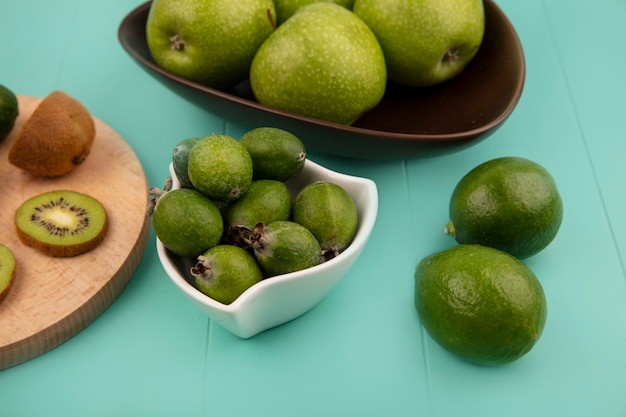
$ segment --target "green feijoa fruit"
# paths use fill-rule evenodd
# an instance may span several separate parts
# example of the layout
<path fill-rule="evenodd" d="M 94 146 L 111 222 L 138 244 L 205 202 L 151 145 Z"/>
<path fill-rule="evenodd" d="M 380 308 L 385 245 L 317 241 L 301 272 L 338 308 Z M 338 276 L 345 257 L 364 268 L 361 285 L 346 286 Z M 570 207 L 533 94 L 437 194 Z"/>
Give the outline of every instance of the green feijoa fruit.
<path fill-rule="evenodd" d="M 0 85 L 0 141 L 4 139 L 10 133 L 14 126 L 15 121 L 17 118 L 19 111 L 17 98 L 13 92 L 3 85 Z"/>
<path fill-rule="evenodd" d="M 221 241 L 223 233 L 223 219 L 218 208 L 208 197 L 193 189 L 176 189 L 165 193 L 158 198 L 152 214 L 152 222 L 155 233 L 166 248 L 180 256 L 190 256 L 194 257 L 217 245 Z"/>
<path fill-rule="evenodd" d="M 241 248 L 231 245 L 218 245 L 208 250 L 202 255 L 198 257 L 198 262 L 190 271 L 195 280 L 196 287 L 202 292 L 213 299 L 224 304 L 229 304 L 236 300 L 244 291 L 264 278 L 262 270 L 252 254 Z"/>
<path fill-rule="evenodd" d="M 188 160 L 189 154 L 193 146 L 199 142 L 202 138 L 189 138 L 181 141 L 174 147 L 172 155 L 173 168 L 182 188 L 193 188 L 193 184 L 192 184 L 188 174 Z"/>
<path fill-rule="evenodd" d="M 310 231 L 300 224 L 290 221 L 276 221 L 267 225 L 259 224 L 255 229 L 255 234 L 252 244 L 255 257 L 267 276 L 272 276 L 302 270 L 317 265 L 321 262 L 321 248 L 318 241 Z"/>
<path fill-rule="evenodd" d="M 226 242 L 235 244 L 239 241 L 240 231 L 250 231 L 259 223 L 269 224 L 275 221 L 282 220 L 289 220 L 291 213 L 291 195 L 287 187 L 284 182 L 273 180 L 257 180 L 252 182 L 247 191 L 243 196 L 229 204 L 224 211 L 225 231 L 225 236 Z"/>
<path fill-rule="evenodd" d="M 253 161 L 253 175 L 255 179 L 271 179 L 281 181 L 285 181 L 299 174 L 303 169 L 306 158 L 306 150 L 304 145 L 300 139 L 290 132 L 278 128 L 268 127 L 259 127 L 248 132 L 241 137 L 240 141 L 247 149 Z"/>
<path fill-rule="evenodd" d="M 293 204 L 293 220 L 310 230 L 320 243 L 324 257 L 327 260 L 336 256 L 350 244 L 356 232 L 358 224 L 358 217 L 355 203 L 345 189 L 335 183 L 320 181 L 308 185 L 300 190 Z"/>
<path fill-rule="evenodd" d="M 244 194 L 252 181 L 253 170 L 252 159 L 244 146 L 231 136 L 223 135 L 210 135 L 200 141 L 191 149 L 188 159 L 188 172 L 189 178 L 194 188 L 206 195 L 211 199 L 224 201 L 237 199 Z"/>

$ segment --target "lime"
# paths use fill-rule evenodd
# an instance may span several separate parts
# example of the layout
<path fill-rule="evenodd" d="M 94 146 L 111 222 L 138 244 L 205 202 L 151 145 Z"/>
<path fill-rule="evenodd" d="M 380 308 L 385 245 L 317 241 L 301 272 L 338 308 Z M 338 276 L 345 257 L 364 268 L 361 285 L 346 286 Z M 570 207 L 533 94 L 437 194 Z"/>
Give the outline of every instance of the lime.
<path fill-rule="evenodd" d="M 240 142 L 246 147 L 253 161 L 253 170 L 255 179 L 271 179 L 281 181 L 285 181 L 299 174 L 303 168 L 306 158 L 306 150 L 304 145 L 299 138 L 287 131 L 278 128 L 268 127 L 261 127 L 249 131 L 240 138 Z"/>
<path fill-rule="evenodd" d="M 189 178 L 194 188 L 214 200 L 227 201 L 236 199 L 243 195 L 252 181 L 253 169 L 251 157 L 244 146 L 231 136 L 214 134 L 204 138 L 192 147 L 188 157 L 188 172 Z"/>
<path fill-rule="evenodd" d="M 17 99 L 13 92 L 4 86 L 0 84 L 0 140 L 3 140 L 10 133 L 14 126 L 14 124 L 19 112 Z"/>
<path fill-rule="evenodd" d="M 458 243 L 479 244 L 496 248 L 507 252 L 521 259 L 537 254 L 551 243 L 557 234 L 563 218 L 563 205 L 556 183 L 548 171 L 540 165 L 527 159 L 516 157 L 503 157 L 488 161 L 474 168 L 462 178 L 455 188 L 451 197 L 449 209 L 450 220 L 446 227 L 446 233 L 455 238 Z"/>
<path fill-rule="evenodd" d="M 467 361 L 484 365 L 499 365 L 515 361 L 530 351 L 539 339 L 543 331 L 547 315 L 547 306 L 543 288 L 534 273 L 517 258 L 496 249 L 479 245 L 465 245 L 461 244 L 424 258 L 418 265 L 415 272 L 415 305 L 422 324 L 433 339 L 445 349 Z"/>
<path fill-rule="evenodd" d="M 223 234 L 223 220 L 220 212 L 216 205 L 207 197 L 198 191 L 191 189 L 176 189 L 165 193 L 159 197 L 152 213 L 152 222 L 155 233 L 164 246 L 174 253 L 180 256 L 197 256 L 220 242 Z"/>

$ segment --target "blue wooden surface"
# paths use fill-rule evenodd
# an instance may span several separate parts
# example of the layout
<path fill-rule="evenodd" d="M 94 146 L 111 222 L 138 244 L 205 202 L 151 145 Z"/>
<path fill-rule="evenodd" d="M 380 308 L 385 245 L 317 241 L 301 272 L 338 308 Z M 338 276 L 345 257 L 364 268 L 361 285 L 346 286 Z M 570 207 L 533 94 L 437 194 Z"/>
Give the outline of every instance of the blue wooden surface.
<path fill-rule="evenodd" d="M 327 298 L 307 315 L 249 340 L 240 340 L 213 323 L 178 293 L 159 265 L 152 234 L 145 258 L 127 289 L 101 317 L 72 339 L 42 356 L 0 373 L 0 416 L 292 416 L 520 416 L 617 417 L 626 415 L 626 300 L 624 258 L 626 254 L 625 178 L 626 130 L 626 55 L 622 52 L 625 33 L 626 3 L 622 0 L 602 0 L 592 3 L 575 0 L 497 0 L 517 30 L 525 50 L 528 71 L 524 95 L 512 116 L 494 136 L 468 150 L 436 158 L 388 162 L 350 160 L 313 154 L 310 158 L 334 170 L 374 179 L 380 192 L 379 217 L 370 241 L 359 261 Z M 414 266 L 422 257 L 453 244 L 443 233 L 450 193 L 461 176 L 482 161 L 505 155 L 525 156 L 544 165 L 554 175 L 564 199 L 565 217 L 558 237 L 544 252 L 527 260 L 544 285 L 549 307 L 548 322 L 539 344 L 522 360 L 499 368 L 482 368 L 462 362 L 439 348 L 422 330 L 412 304 Z M 0 6 L 0 82 L 17 93 L 42 97 L 59 88 L 78 98 L 98 117 L 118 131 L 136 151 L 151 185 L 163 185 L 173 145 L 181 139 L 218 131 L 241 135 L 241 126 L 229 124 L 186 102 L 146 74 L 120 47 L 116 32 L 121 19 L 142 1 L 24 0 L 10 3 L 4 0 Z"/>

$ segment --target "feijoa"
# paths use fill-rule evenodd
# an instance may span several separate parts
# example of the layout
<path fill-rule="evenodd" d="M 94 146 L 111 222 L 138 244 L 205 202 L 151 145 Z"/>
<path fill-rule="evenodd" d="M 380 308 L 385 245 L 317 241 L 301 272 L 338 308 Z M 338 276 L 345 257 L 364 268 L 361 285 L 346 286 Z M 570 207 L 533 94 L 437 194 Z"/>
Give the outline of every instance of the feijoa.
<path fill-rule="evenodd" d="M 271 180 L 257 180 L 252 182 L 247 191 L 243 196 L 229 204 L 224 211 L 225 231 L 225 238 L 227 242 L 232 243 L 236 242 L 238 237 L 238 231 L 242 229 L 252 230 L 259 223 L 269 224 L 278 220 L 289 220 L 291 213 L 291 195 L 285 183 L 281 181 Z"/>
<path fill-rule="evenodd" d="M 302 270 L 317 265 L 321 262 L 321 248 L 315 236 L 305 227 L 292 221 L 276 221 L 267 225 L 261 224 L 257 225 L 252 245 L 254 253 L 256 259 L 267 276 L 272 276 Z"/>
<path fill-rule="evenodd" d="M 198 262 L 190 271 L 195 280 L 196 287 L 202 292 L 213 299 L 224 304 L 230 304 L 240 296 L 247 289 L 263 279 L 263 272 L 252 255 L 242 248 L 231 245 L 218 245 L 206 251 L 203 255 L 198 257 Z"/>
<path fill-rule="evenodd" d="M 188 174 L 193 187 L 213 200 L 219 200 L 223 201 L 236 199 L 245 193 L 252 181 L 253 169 L 252 160 L 245 146 L 231 136 L 214 134 L 206 137 L 193 146 L 188 157 Z"/>
<path fill-rule="evenodd" d="M 206 196 L 196 190 L 183 188 L 166 192 L 158 198 L 152 214 L 152 222 L 155 233 L 166 248 L 180 256 L 191 256 L 195 257 L 215 246 L 221 241 L 223 233 L 223 219 L 217 206 Z"/>
<path fill-rule="evenodd" d="M 356 206 L 351 197 L 345 189 L 337 184 L 325 181 L 318 181 L 310 184 L 301 189 L 296 198 L 293 205 L 293 220 L 310 230 L 320 243 L 325 259 L 329 259 L 335 257 L 348 246 L 354 237 L 358 224 L 358 218 Z"/>
<path fill-rule="evenodd" d="M 182 188 L 193 188 L 193 184 L 192 184 L 188 174 L 188 160 L 189 154 L 194 145 L 198 143 L 202 138 L 189 138 L 181 141 L 173 148 L 172 158 L 173 168 Z"/>
<path fill-rule="evenodd" d="M 241 137 L 240 141 L 247 149 L 253 161 L 253 174 L 255 179 L 271 179 L 281 181 L 285 181 L 299 174 L 303 169 L 306 158 L 306 150 L 304 145 L 300 139 L 290 132 L 278 128 L 270 127 L 259 127 L 248 132 Z"/>

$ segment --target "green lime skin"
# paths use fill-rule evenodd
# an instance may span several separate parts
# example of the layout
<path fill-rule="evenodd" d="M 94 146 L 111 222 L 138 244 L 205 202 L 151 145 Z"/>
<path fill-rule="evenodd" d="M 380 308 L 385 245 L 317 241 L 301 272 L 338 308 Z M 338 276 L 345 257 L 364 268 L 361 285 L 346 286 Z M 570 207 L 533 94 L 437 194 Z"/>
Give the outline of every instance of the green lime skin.
<path fill-rule="evenodd" d="M 194 188 L 214 200 L 227 201 L 235 200 L 245 193 L 252 181 L 253 169 L 252 159 L 246 149 L 241 143 L 231 136 L 215 134 L 205 137 L 192 148 L 188 157 L 188 175 Z"/>
<path fill-rule="evenodd" d="M 289 220 L 291 215 L 291 195 L 287 187 L 284 182 L 273 180 L 258 180 L 252 182 L 248 190 L 243 196 L 229 204 L 224 211 L 225 232 L 226 232 L 225 240 L 230 243 L 237 240 L 238 228 L 244 228 L 251 232 L 258 223 L 270 224 L 275 221 L 282 220 Z"/>
<path fill-rule="evenodd" d="M 285 181 L 298 175 L 302 170 L 304 166 L 306 158 L 306 149 L 304 144 L 298 137 L 287 131 L 278 128 L 268 127 L 260 127 L 247 132 L 240 138 L 240 142 L 246 147 L 253 161 L 253 175 L 254 179 L 271 179 L 279 181 Z"/>
<path fill-rule="evenodd" d="M 221 242 L 223 231 L 223 218 L 217 206 L 208 198 L 196 190 L 188 189 L 178 189 L 167 192 L 159 197 L 152 214 L 152 222 L 155 233 L 164 246 L 172 252 L 180 256 L 195 257 Z"/>
<path fill-rule="evenodd" d="M 194 145 L 201 141 L 201 138 L 189 138 L 181 141 L 174 147 L 172 154 L 172 163 L 174 171 L 180 183 L 182 188 L 193 188 L 193 185 L 188 175 L 188 159 L 190 152 Z"/>
<path fill-rule="evenodd" d="M 260 225 L 256 230 L 258 238 L 252 245 L 255 257 L 263 270 L 266 276 L 273 276 L 297 271 L 312 267 L 321 263 L 321 247 L 313 234 L 303 226 L 291 221 L 276 221 L 266 225 Z"/>
<path fill-rule="evenodd" d="M 458 245 L 424 258 L 417 266 L 415 273 L 415 306 L 422 324 L 434 341 L 448 351 L 469 362 L 481 365 L 495 366 L 513 362 L 528 353 L 536 344 L 543 332 L 547 316 L 547 304 L 542 286 L 532 271 L 518 259 L 504 252 L 481 245 Z"/>
<path fill-rule="evenodd" d="M 17 98 L 13 92 L 3 85 L 0 85 L 0 141 L 6 138 L 12 130 L 16 119 L 19 113 L 19 108 Z"/>
<path fill-rule="evenodd" d="M 302 188 L 296 197 L 293 206 L 293 220 L 309 229 L 318 240 L 326 260 L 333 258 L 345 249 L 352 241 L 356 233 L 358 225 L 358 215 L 355 203 L 345 189 L 338 185 L 327 181 L 318 181 Z"/>
<path fill-rule="evenodd" d="M 516 157 L 503 157 L 491 160 L 479 165 L 464 176 L 456 186 L 451 197 L 449 209 L 450 220 L 446 228 L 446 233 L 455 238 L 458 243 L 479 244 L 500 249 L 522 259 L 535 255 L 548 246 L 556 236 L 561 225 L 563 217 L 563 202 L 554 179 L 547 170 L 540 165 L 527 159 Z"/>
<path fill-rule="evenodd" d="M 246 290 L 263 279 L 263 273 L 253 256 L 245 250 L 236 246 L 228 245 L 218 245 L 206 251 L 203 255 L 199 256 L 197 264 L 191 268 L 191 273 L 194 277 L 195 285 L 202 293 L 223 304 L 230 304 L 234 301 Z"/>
<path fill-rule="evenodd" d="M 6 297 L 11 286 L 14 280 L 16 272 L 16 261 L 13 252 L 6 246 L 0 243 L 0 302 Z"/>

